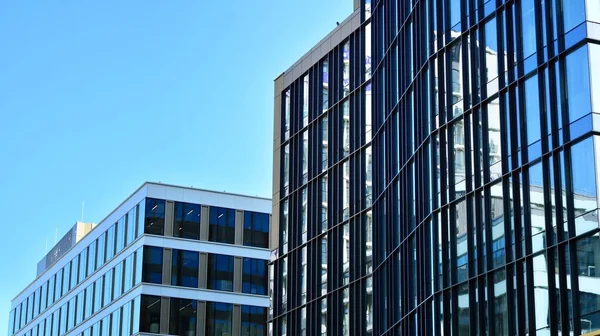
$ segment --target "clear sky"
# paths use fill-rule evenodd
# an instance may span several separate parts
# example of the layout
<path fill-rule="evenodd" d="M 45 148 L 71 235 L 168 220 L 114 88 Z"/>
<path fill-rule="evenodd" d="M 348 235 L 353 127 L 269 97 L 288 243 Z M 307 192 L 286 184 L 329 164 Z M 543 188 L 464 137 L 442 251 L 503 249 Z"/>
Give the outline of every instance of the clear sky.
<path fill-rule="evenodd" d="M 271 197 L 273 80 L 352 12 L 353 0 L 208 1 L 198 0 L 87 0 L 62 0 L 58 1 L 0 1 L 0 211 L 2 218 L 0 241 L 0 335 L 6 334 L 10 300 L 35 278 L 36 264 L 53 244 L 56 229 L 60 238 L 81 216 L 82 201 L 86 201 L 83 220 L 98 222 L 146 180 Z"/>

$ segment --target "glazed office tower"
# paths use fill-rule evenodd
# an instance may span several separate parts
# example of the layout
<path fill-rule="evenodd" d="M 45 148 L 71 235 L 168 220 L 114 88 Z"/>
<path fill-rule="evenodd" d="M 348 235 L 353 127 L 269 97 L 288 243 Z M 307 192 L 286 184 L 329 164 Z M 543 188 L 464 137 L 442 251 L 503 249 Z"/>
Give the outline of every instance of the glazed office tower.
<path fill-rule="evenodd" d="M 412 0 L 363 0 L 355 5 L 354 13 L 275 81 L 274 188 L 269 328 L 274 335 L 575 335 L 600 329 L 600 239 L 598 216 L 600 177 L 600 114 L 600 69 L 600 3 L 595 0 Z"/>
<path fill-rule="evenodd" d="M 38 277 L 11 301 L 8 336 L 128 336 L 132 335 L 231 336 L 261 336 L 267 333 L 266 322 L 269 300 L 267 294 L 267 264 L 269 257 L 268 241 L 271 203 L 268 199 L 152 183 L 145 183 L 97 225 L 78 223 L 38 265 Z"/>

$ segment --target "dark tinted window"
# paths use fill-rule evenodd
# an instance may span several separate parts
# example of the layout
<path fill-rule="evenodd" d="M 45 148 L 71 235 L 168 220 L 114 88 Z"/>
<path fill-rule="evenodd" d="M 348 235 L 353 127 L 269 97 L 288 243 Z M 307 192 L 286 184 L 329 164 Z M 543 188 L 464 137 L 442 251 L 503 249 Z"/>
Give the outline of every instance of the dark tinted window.
<path fill-rule="evenodd" d="M 269 215 L 264 213 L 260 213 L 247 211 L 244 214 L 244 221 L 243 244 L 247 246 L 253 246 L 257 247 L 268 248 L 269 236 Z"/>
<path fill-rule="evenodd" d="M 163 249 L 159 247 L 148 246 L 144 246 L 143 257 L 142 280 L 144 282 L 162 284 L 162 276 L 163 254 Z"/>
<path fill-rule="evenodd" d="M 208 288 L 211 289 L 227 291 L 233 291 L 233 279 L 234 257 L 214 254 L 208 254 L 208 265 L 207 276 Z"/>
<path fill-rule="evenodd" d="M 235 210 L 231 209 L 215 207 L 211 207 L 210 212 L 209 241 L 219 242 L 233 244 L 235 241 Z"/>
<path fill-rule="evenodd" d="M 169 334 L 174 335 L 195 335 L 197 319 L 197 301 L 184 299 L 171 298 L 170 303 L 169 330 Z"/>
<path fill-rule="evenodd" d="M 221 303 L 213 302 L 207 302 L 206 307 L 206 336 L 213 336 L 232 335 L 232 304 Z"/>
<path fill-rule="evenodd" d="M 198 240 L 200 232 L 200 205 L 187 203 L 175 202 L 175 213 L 174 236 L 178 237 Z"/>
<path fill-rule="evenodd" d="M 145 217 L 145 233 L 159 235 L 164 235 L 165 206 L 165 201 L 156 199 L 146 198 Z"/>
<path fill-rule="evenodd" d="M 266 322 L 267 318 L 266 313 L 266 308 L 260 307 L 242 305 L 241 310 L 241 336 L 261 336 L 266 335 Z"/>
<path fill-rule="evenodd" d="M 242 289 L 243 293 L 248 293 L 252 294 L 265 295 L 267 294 L 266 288 L 267 284 L 267 261 L 263 260 L 248 258 L 243 258 L 243 264 Z"/>
<path fill-rule="evenodd" d="M 198 288 L 199 259 L 199 253 L 197 252 L 180 250 L 172 250 L 172 260 L 171 285 Z"/>
<path fill-rule="evenodd" d="M 159 333 L 160 329 L 160 318 L 161 302 L 161 298 L 156 296 L 152 296 L 142 295 L 141 300 L 140 327 L 140 332 Z"/>

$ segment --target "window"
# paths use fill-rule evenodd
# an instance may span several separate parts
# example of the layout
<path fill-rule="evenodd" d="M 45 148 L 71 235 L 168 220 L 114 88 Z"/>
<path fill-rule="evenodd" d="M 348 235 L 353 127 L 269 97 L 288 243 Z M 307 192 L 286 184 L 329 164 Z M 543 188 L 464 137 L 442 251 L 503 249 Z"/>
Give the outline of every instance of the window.
<path fill-rule="evenodd" d="M 319 125 L 320 129 L 320 133 L 321 149 L 320 153 L 321 165 L 321 171 L 325 171 L 328 167 L 328 117 L 324 116 L 321 120 Z"/>
<path fill-rule="evenodd" d="M 148 246 L 144 246 L 143 258 L 142 275 L 142 281 L 144 282 L 160 284 L 162 283 L 162 276 L 163 254 L 163 249 L 159 247 Z"/>
<path fill-rule="evenodd" d="M 152 296 L 142 295 L 141 300 L 140 327 L 140 332 L 159 333 L 160 331 L 160 320 L 161 302 L 161 298 L 156 296 Z"/>
<path fill-rule="evenodd" d="M 137 236 L 137 207 L 136 205 L 133 209 L 128 212 L 127 217 L 127 232 L 125 246 L 127 246 L 134 241 Z"/>
<path fill-rule="evenodd" d="M 164 235 L 165 208 L 165 201 L 151 198 L 147 198 L 145 208 L 146 209 L 145 216 L 145 233 L 149 234 L 160 235 Z"/>
<path fill-rule="evenodd" d="M 269 214 L 248 211 L 244 211 L 244 223 L 243 244 L 246 246 L 251 246 L 265 248 L 269 248 Z"/>
<path fill-rule="evenodd" d="M 303 246 L 301 250 L 301 255 L 300 253 L 301 260 L 300 265 L 301 263 L 300 282 L 301 304 L 306 304 L 307 288 L 307 279 L 308 275 L 307 270 L 307 247 Z"/>
<path fill-rule="evenodd" d="M 285 91 L 284 98 L 284 115 L 283 119 L 284 123 L 284 139 L 288 139 L 290 134 L 290 109 L 291 105 L 290 100 L 290 91 L 289 89 Z"/>
<path fill-rule="evenodd" d="M 598 222 L 595 214 L 589 212 L 597 208 L 596 197 L 596 182 L 594 146 L 593 138 L 587 138 L 571 147 L 572 196 L 574 207 L 575 224 L 576 234 L 578 235 L 598 228 Z"/>
<path fill-rule="evenodd" d="M 209 240 L 211 241 L 224 243 L 235 244 L 235 210 L 231 209 L 216 207 L 210 207 L 210 213 Z"/>
<path fill-rule="evenodd" d="M 70 289 L 70 272 L 71 262 L 67 263 L 63 269 L 62 292 L 66 294 Z"/>
<path fill-rule="evenodd" d="M 342 105 L 342 118 L 343 116 L 342 123 L 342 157 L 347 157 L 350 152 L 350 137 L 351 139 L 350 130 L 350 117 L 349 104 L 349 100 L 346 100 Z"/>
<path fill-rule="evenodd" d="M 303 127 L 308 125 L 309 113 L 309 75 L 305 75 L 303 81 L 303 107 L 302 105 L 303 111 L 302 115 L 303 117 L 303 124 L 302 122 Z"/>
<path fill-rule="evenodd" d="M 308 192 L 307 189 L 309 188 L 303 188 L 301 192 L 301 214 L 300 218 L 301 228 L 301 242 L 302 244 L 306 242 L 307 241 L 308 219 L 308 215 L 307 211 L 308 203 L 307 196 Z"/>
<path fill-rule="evenodd" d="M 196 335 L 197 311 L 197 301 L 184 299 L 170 298 L 170 310 L 171 310 L 169 318 L 169 334 L 174 335 Z"/>
<path fill-rule="evenodd" d="M 290 153 L 289 149 L 290 145 L 286 144 L 284 147 L 283 156 L 283 195 L 287 195 L 289 187 L 290 173 L 289 175 L 290 169 Z"/>
<path fill-rule="evenodd" d="M 281 243 L 280 245 L 282 249 L 282 254 L 286 254 L 288 249 L 288 220 L 289 222 L 288 213 L 288 201 L 287 199 L 283 201 L 281 219 Z"/>
<path fill-rule="evenodd" d="M 522 18 L 521 22 L 522 26 L 522 36 L 523 58 L 527 58 L 527 57 L 535 52 L 537 47 L 536 42 L 536 26 L 535 21 L 536 15 L 535 11 L 534 0 L 521 0 L 521 14 Z"/>
<path fill-rule="evenodd" d="M 343 228 L 342 235 L 342 256 L 343 278 L 343 284 L 349 284 L 350 278 L 350 239 L 349 224 L 345 223 L 342 227 Z"/>
<path fill-rule="evenodd" d="M 119 253 L 124 247 L 126 236 L 126 216 L 122 216 L 115 225 L 116 225 L 116 233 L 117 231 L 116 238 L 116 250 L 115 254 Z"/>
<path fill-rule="evenodd" d="M 227 291 L 233 291 L 233 281 L 234 257 L 230 256 L 214 254 L 208 254 L 208 265 L 207 276 L 208 288 L 211 289 Z"/>
<path fill-rule="evenodd" d="M 343 46 L 343 53 L 342 57 L 343 63 L 343 97 L 347 96 L 350 92 L 350 43 L 348 40 Z"/>
<path fill-rule="evenodd" d="M 87 269 L 87 248 L 80 253 L 79 260 L 79 270 L 78 283 L 80 283 L 86 278 L 87 274 L 86 275 Z"/>
<path fill-rule="evenodd" d="M 103 280 L 104 285 L 104 289 L 103 293 L 104 295 L 103 302 L 103 306 L 105 306 L 112 302 L 112 294 L 113 290 L 112 286 L 114 281 L 113 270 L 111 269 L 106 272 L 106 273 Z"/>
<path fill-rule="evenodd" d="M 71 284 L 70 288 L 74 288 L 77 284 L 78 283 L 79 265 L 79 255 L 76 255 L 71 261 Z"/>
<path fill-rule="evenodd" d="M 94 241 L 89 245 L 88 250 L 87 275 L 90 275 L 95 271 L 96 267 L 96 241 Z"/>
<path fill-rule="evenodd" d="M 590 95 L 590 89 L 588 67 L 583 65 L 588 65 L 588 46 L 584 46 L 566 56 L 566 90 L 569 119 L 570 124 L 575 121 L 591 112 Z"/>
<path fill-rule="evenodd" d="M 260 307 L 251 306 L 243 305 L 241 308 L 241 336 L 266 336 L 266 325 L 265 321 L 267 320 L 266 313 L 266 308 Z"/>
<path fill-rule="evenodd" d="M 115 225 L 113 225 L 107 230 L 106 237 L 106 257 L 105 261 L 107 261 L 111 260 L 115 253 Z"/>
<path fill-rule="evenodd" d="M 281 304 L 281 308 L 283 311 L 287 310 L 287 300 L 288 296 L 287 294 L 288 290 L 287 285 L 287 257 L 284 257 L 281 261 L 280 269 L 281 273 L 281 278 L 280 276 L 281 284 L 281 296 L 280 300 Z"/>
<path fill-rule="evenodd" d="M 232 304 L 213 302 L 207 302 L 206 307 L 206 336 L 213 336 L 232 335 L 232 311 L 233 309 Z"/>
<path fill-rule="evenodd" d="M 267 261 L 263 260 L 256 259 L 250 258 L 244 258 L 242 268 L 242 292 L 247 293 L 261 295 L 267 295 Z"/>
<path fill-rule="evenodd" d="M 327 235 L 325 235 L 321 238 L 320 251 L 320 257 L 321 289 L 321 295 L 325 295 L 327 293 L 328 269 L 328 252 Z"/>
<path fill-rule="evenodd" d="M 176 286 L 180 286 L 196 288 L 198 287 L 199 259 L 199 253 L 197 252 L 180 250 L 172 250 L 172 261 L 171 284 Z"/>
<path fill-rule="evenodd" d="M 175 202 L 174 206 L 175 208 L 174 237 L 176 237 L 199 240 L 200 236 L 200 205 L 179 202 Z"/>
<path fill-rule="evenodd" d="M 324 113 L 329 107 L 329 68 L 328 64 L 329 64 L 327 60 L 326 59 L 323 63 L 322 70 L 322 109 Z"/>
<path fill-rule="evenodd" d="M 540 99 L 537 76 L 533 76 L 525 81 L 525 110 L 526 120 L 527 142 L 527 146 L 535 142 L 541 138 L 540 106 L 539 99 Z"/>
<path fill-rule="evenodd" d="M 302 140 L 302 184 L 304 184 L 308 182 L 308 169 L 309 159 L 308 154 L 309 156 L 308 149 L 309 145 L 308 140 L 308 130 L 303 132 L 301 136 Z"/>
<path fill-rule="evenodd" d="M 347 161 L 342 164 L 343 173 L 342 178 L 342 182 L 343 190 L 342 188 L 343 214 L 343 220 L 349 219 L 350 213 L 350 168 L 349 161 Z"/>
<path fill-rule="evenodd" d="M 595 235 L 581 238 L 577 241 L 576 249 L 577 257 L 577 266 L 579 282 L 579 307 L 581 318 L 582 328 L 582 332 L 589 332 L 600 329 L 600 296 L 594 286 L 588 286 L 583 284 L 590 284 L 597 283 L 598 278 L 600 278 L 600 252 L 598 248 L 600 241 L 600 237 L 597 232 Z"/>
<path fill-rule="evenodd" d="M 320 213 L 321 225 L 321 232 L 325 232 L 328 228 L 328 175 L 324 174 L 321 178 L 320 185 L 320 201 L 321 209 Z"/>

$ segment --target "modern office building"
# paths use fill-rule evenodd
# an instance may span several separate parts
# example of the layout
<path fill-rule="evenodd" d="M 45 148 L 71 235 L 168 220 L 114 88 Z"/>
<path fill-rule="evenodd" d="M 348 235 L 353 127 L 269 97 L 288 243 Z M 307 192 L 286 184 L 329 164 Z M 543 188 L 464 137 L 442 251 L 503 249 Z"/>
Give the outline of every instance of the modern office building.
<path fill-rule="evenodd" d="M 39 336 L 80 335 L 86 336 L 173 335 L 267 335 L 266 323 L 269 300 L 267 290 L 267 265 L 270 255 L 268 247 L 271 203 L 269 199 L 153 183 L 145 183 L 97 225 L 74 243 L 62 245 L 61 256 L 51 260 L 46 256 L 41 274 L 12 301 L 9 324 L 9 335 Z M 65 237 L 72 242 L 78 227 L 84 224 L 78 223 Z"/>
<path fill-rule="evenodd" d="M 600 80 L 600 3 L 595 0 L 411 0 L 357 0 L 352 14 L 275 81 L 273 215 L 271 242 L 269 332 L 276 335 L 578 335 L 600 330 L 600 231 L 599 227 L 600 149 Z"/>

